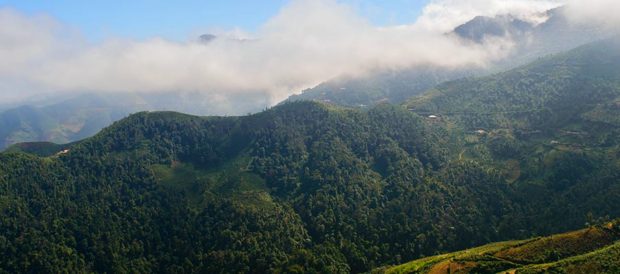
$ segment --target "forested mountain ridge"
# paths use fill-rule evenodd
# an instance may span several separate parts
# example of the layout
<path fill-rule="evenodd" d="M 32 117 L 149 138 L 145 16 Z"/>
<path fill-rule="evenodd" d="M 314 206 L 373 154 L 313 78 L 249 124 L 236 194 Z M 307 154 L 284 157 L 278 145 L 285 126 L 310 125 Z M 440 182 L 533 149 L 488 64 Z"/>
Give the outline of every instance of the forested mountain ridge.
<path fill-rule="evenodd" d="M 406 105 L 416 112 L 443 114 L 465 118 L 459 119 L 470 127 L 535 127 L 540 130 L 553 125 L 557 127 L 577 115 L 605 103 L 612 105 L 618 98 L 617 90 L 620 83 L 620 39 L 610 39 L 586 45 L 568 52 L 547 57 L 525 66 L 487 77 L 452 81 L 439 86 L 420 97 L 411 99 Z M 473 117 L 480 116 L 476 121 Z"/>
<path fill-rule="evenodd" d="M 436 199 L 444 199 L 431 182 L 424 184 L 424 172 L 432 172 L 447 163 L 447 151 L 434 144 L 441 144 L 441 130 L 430 130 L 421 118 L 399 107 L 383 106 L 367 112 L 337 109 L 314 103 L 294 103 L 252 116 L 237 118 L 203 118 L 171 113 L 142 113 L 134 115 L 106 129 L 96 136 L 69 148 L 68 153 L 45 158 L 9 153 L 2 154 L 1 169 L 4 194 L 2 212 L 4 237 L 0 267 L 8 272 L 32 271 L 55 272 L 63 269 L 104 272 L 122 272 L 131 269 L 175 271 L 179 270 L 247 272 L 275 271 L 280 268 L 289 270 L 343 272 L 368 270 L 398 253 L 407 258 L 412 247 L 395 245 L 401 240 L 396 235 L 418 235 L 423 232 L 421 226 L 406 228 L 389 224 L 394 217 L 402 220 L 403 216 L 383 216 L 395 206 L 419 207 L 421 204 L 408 204 L 400 193 L 418 194 L 407 199 L 434 199 L 421 192 L 436 193 Z M 429 243 L 418 242 L 416 248 L 430 253 L 440 241 L 441 231 L 424 230 Z M 428 215 L 427 226 L 433 226 L 431 208 L 421 208 L 415 213 Z M 466 211 L 470 205 L 480 210 L 484 203 L 471 200 L 458 209 Z M 477 192 L 475 189 L 462 189 L 458 192 Z"/>
<path fill-rule="evenodd" d="M 315 100 L 350 107 L 367 107 L 382 103 L 400 104 L 413 96 L 417 96 L 441 83 L 465 77 L 479 76 L 521 65 L 546 55 L 560 52 L 609 36 L 605 29 L 595 24 L 572 23 L 562 8 L 557 8 L 540 15 L 549 19 L 538 25 L 509 14 L 490 17 L 478 16 L 444 35 L 458 44 L 484 44 L 487 38 L 509 40 L 515 45 L 504 57 L 490 62 L 484 67 L 463 65 L 455 67 L 429 64 L 419 64 L 412 66 L 378 69 L 352 77 L 336 77 L 290 97 L 284 101 Z M 257 112 L 272 104 L 269 99 L 257 93 L 241 101 L 199 93 L 180 93 L 172 91 L 161 91 L 150 93 L 116 93 L 112 91 L 94 94 L 85 90 L 77 93 L 39 95 L 22 101 L 0 105 L 0 150 L 20 142 L 49 142 L 62 143 L 73 142 L 93 135 L 103 128 L 131 113 L 152 110 L 172 110 L 199 115 L 239 115 Z M 219 39 L 206 33 L 198 39 L 205 43 L 210 43 Z"/>
<path fill-rule="evenodd" d="M 0 151 L 16 143 L 45 141 L 59 143 L 66 143 L 83 139 L 92 136 L 103 128 L 137 110 L 139 107 L 125 106 L 126 100 L 112 102 L 101 96 L 85 95 L 56 102 L 49 102 L 45 104 L 33 103 L 10 108 L 0 111 Z"/>
<path fill-rule="evenodd" d="M 246 113 L 240 109 L 246 109 L 250 112 L 257 112 L 265 108 L 267 103 L 257 98 L 248 97 L 246 101 L 231 107 L 230 102 L 221 101 L 214 104 L 212 99 L 198 93 L 150 93 L 146 94 L 136 93 L 115 93 L 111 92 L 102 94 L 90 93 L 68 94 L 48 97 L 35 98 L 14 106 L 0 109 L 0 150 L 7 148 L 13 144 L 27 142 L 44 142 L 65 143 L 77 141 L 94 135 L 102 129 L 132 113 L 141 111 L 164 110 L 175 110 L 196 115 L 231 114 L 241 115 Z"/>
<path fill-rule="evenodd" d="M 329 80 L 314 87 L 303 91 L 299 94 L 290 96 L 284 102 L 307 100 L 314 100 L 349 107 L 367 107 L 382 103 L 400 104 L 413 96 L 419 95 L 439 84 L 447 81 L 480 74 L 482 73 L 482 69 L 467 67 L 455 69 L 427 65 L 408 69 L 392 70 L 372 73 L 363 77 L 345 77 Z"/>
<path fill-rule="evenodd" d="M 620 216 L 617 198 L 620 193 L 620 150 L 614 138 L 618 126 L 606 121 L 607 129 L 585 137 L 570 127 L 590 127 L 589 117 L 613 117 L 612 106 L 603 103 L 613 95 L 620 96 L 615 80 L 614 52 L 604 42 L 561 55 L 504 74 L 462 81 L 463 88 L 457 92 L 458 82 L 449 83 L 403 107 L 383 104 L 367 109 L 350 109 L 313 102 L 287 103 L 254 115 L 239 117 L 199 117 L 170 112 L 140 112 L 118 122 L 93 137 L 62 148 L 67 150 L 44 158 L 21 152 L 0 153 L 0 272 L 254 272 L 329 272 L 333 273 L 364 272 L 383 265 L 396 264 L 439 252 L 458 250 L 495 241 L 527 237 L 579 228 L 589 219 Z M 511 106 L 521 110 L 534 102 L 529 91 L 532 86 L 544 91 L 543 107 L 551 110 L 551 119 L 561 119 L 558 106 L 571 105 L 566 113 L 587 113 L 583 119 L 568 119 L 556 130 L 545 131 L 539 115 L 521 116 L 504 110 Z M 584 75 L 574 75 L 571 63 L 546 74 L 545 66 L 564 59 L 587 61 L 588 69 L 578 70 Z M 448 113 L 457 100 L 477 113 Z M 566 83 L 557 91 L 552 84 Z M 570 81 L 575 77 L 592 81 Z"/>
<path fill-rule="evenodd" d="M 613 197 L 598 191 L 602 189 L 618 195 L 618 170 L 620 166 L 618 160 L 620 125 L 614 117 L 618 114 L 617 102 L 620 97 L 620 46 L 617 39 L 609 39 L 584 46 L 568 52 L 539 60 L 529 65 L 506 72 L 482 78 L 461 80 L 443 84 L 419 98 L 415 98 L 406 103 L 408 109 L 422 115 L 434 115 L 443 123 L 462 131 L 463 148 L 459 155 L 459 159 L 470 159 L 502 169 L 514 187 L 520 188 L 519 192 L 528 192 L 531 197 L 540 195 L 540 203 L 528 202 L 532 206 L 546 209 L 530 213 L 545 220 L 546 224 L 565 225 L 572 223 L 567 228 L 581 225 L 572 218 L 563 218 L 568 214 L 587 214 L 572 201 L 581 201 L 593 206 L 591 210 L 599 216 L 607 215 L 618 216 L 620 212 L 610 204 Z M 560 200 L 544 200 L 543 196 L 554 196 L 554 192 L 562 193 Z M 545 234 L 554 233 L 545 229 Z M 538 222 L 529 226 L 539 226 Z"/>
<path fill-rule="evenodd" d="M 512 48 L 506 52 L 504 57 L 488 61 L 486 66 L 440 66 L 429 64 L 412 67 L 373 72 L 360 77 L 342 77 L 330 80 L 291 96 L 285 101 L 315 100 L 343 106 L 356 107 L 371 106 L 385 102 L 400 104 L 413 97 L 424 94 L 427 90 L 445 82 L 468 77 L 477 77 L 521 66 L 551 54 L 557 54 L 590 43 L 613 36 L 605 27 L 593 22 L 572 22 L 565 7 L 558 7 L 539 15 L 547 18 L 542 22 L 534 23 L 510 14 L 501 14 L 494 17 L 478 16 L 456 27 L 445 35 L 465 44 L 476 44 L 480 45 L 497 43 L 497 39 L 511 42 Z"/>

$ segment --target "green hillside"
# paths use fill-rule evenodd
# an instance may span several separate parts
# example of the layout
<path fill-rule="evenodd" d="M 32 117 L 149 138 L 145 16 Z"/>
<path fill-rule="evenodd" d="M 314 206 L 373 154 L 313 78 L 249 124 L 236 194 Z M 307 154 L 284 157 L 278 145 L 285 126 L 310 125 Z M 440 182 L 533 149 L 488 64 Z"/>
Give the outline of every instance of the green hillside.
<path fill-rule="evenodd" d="M 129 106 L 125 106 L 121 103 L 115 102 L 93 95 L 83 95 L 75 98 L 39 105 L 27 105 L 0 111 L 0 151 L 14 144 L 26 142 L 43 142 L 66 143 L 76 141 L 94 135 L 104 127 L 109 125 L 113 122 L 124 117 L 140 108 Z"/>
<path fill-rule="evenodd" d="M 500 242 L 466 250 L 416 260 L 401 265 L 374 270 L 373 273 L 397 274 L 414 273 L 619 273 L 620 266 L 620 221 L 615 221 L 573 232 L 518 241 Z"/>
<path fill-rule="evenodd" d="M 529 65 L 488 77 L 455 81 L 440 85 L 423 96 L 411 99 L 406 105 L 416 113 L 448 116 L 470 129 L 477 128 L 495 129 L 500 128 L 509 128 L 517 130 L 539 130 L 548 131 L 554 129 L 580 125 L 585 127 L 600 123 L 616 125 L 611 117 L 605 117 L 603 112 L 616 110 L 619 99 L 617 90 L 620 83 L 620 40 L 606 40 L 578 48 L 569 52 L 541 59 Z M 614 116 L 612 111 L 606 116 Z M 594 111 L 602 112 L 597 116 Z"/>
<path fill-rule="evenodd" d="M 61 153 L 66 148 L 72 145 L 71 144 L 63 145 L 47 142 L 28 142 L 26 143 L 19 143 L 11 146 L 7 148 L 4 152 L 21 152 L 35 155 L 43 157 L 46 157 Z"/>
<path fill-rule="evenodd" d="M 314 100 L 342 106 L 353 107 L 367 107 L 382 103 L 386 103 L 399 104 L 414 96 L 421 95 L 426 91 L 443 82 L 469 76 L 482 74 L 483 70 L 476 68 L 448 68 L 429 65 L 407 69 L 391 70 L 373 73 L 360 77 L 343 77 L 324 82 L 315 87 L 303 91 L 299 94 L 290 96 L 285 102 L 289 102 L 307 100 Z"/>
<path fill-rule="evenodd" d="M 532 214 L 539 215 L 547 224 L 564 225 L 572 221 L 564 216 L 576 213 L 587 214 L 570 202 L 574 200 L 583 201 L 596 206 L 595 215 L 619 216 L 620 212 L 607 206 L 609 198 L 598 197 L 597 189 L 603 188 L 618 194 L 617 180 L 620 125 L 614 121 L 620 92 L 620 44 L 616 38 L 595 43 L 561 54 L 540 60 L 527 66 L 488 77 L 451 82 L 439 86 L 422 97 L 410 100 L 406 105 L 411 111 L 423 115 L 435 115 L 442 124 L 454 126 L 463 145 L 458 159 L 474 160 L 502 169 L 508 180 L 519 192 L 541 197 L 541 204 L 529 204 L 535 208 L 545 208 L 545 211 L 533 210 Z M 563 202 L 544 200 L 543 196 L 553 196 L 555 191 L 562 193 Z M 565 228 L 578 227 L 581 223 L 576 222 Z M 544 229 L 546 234 L 555 232 Z"/>
<path fill-rule="evenodd" d="M 37 98 L 22 102 L 23 105 L 4 108 L 0 107 L 0 151 L 14 144 L 26 142 L 44 142 L 63 143 L 74 142 L 94 135 L 114 122 L 140 111 L 159 110 L 175 110 L 200 115 L 218 113 L 230 115 L 252 113 L 264 109 L 265 102 L 260 98 L 246 98 L 241 102 L 232 106 L 227 103 L 214 103 L 202 93 L 195 93 L 181 94 L 175 93 L 85 93 L 81 94 L 68 94 Z"/>
<path fill-rule="evenodd" d="M 170 112 L 143 112 L 129 116 L 88 139 L 63 147 L 63 153 L 36 154 L 23 148 L 0 154 L 0 273 L 110 272 L 287 273 L 359 273 L 432 255 L 510 239 L 524 239 L 572 230 L 620 215 L 620 147 L 614 115 L 616 98 L 620 98 L 618 50 L 614 41 L 605 41 L 537 62 L 526 67 L 485 78 L 450 82 L 403 106 L 383 104 L 364 109 L 351 109 L 314 102 L 292 102 L 252 115 L 240 117 L 199 117 Z M 521 267 L 524 261 L 547 264 L 550 257 L 581 261 L 598 254 L 583 253 L 582 257 L 557 247 L 557 254 L 504 254 L 519 257 L 519 262 L 485 257 L 489 265 Z M 582 247 L 600 248 L 598 237 Z M 501 251 L 504 243 L 484 248 Z M 43 145 L 41 151 L 54 146 Z"/>
<path fill-rule="evenodd" d="M 440 130 L 431 130 L 420 117 L 398 107 L 384 106 L 366 112 L 333 108 L 314 103 L 295 103 L 252 116 L 236 118 L 202 118 L 173 113 L 139 113 L 113 125 L 94 137 L 70 147 L 68 153 L 48 158 L 40 158 L 20 153 L 4 153 L 0 162 L 1 184 L 4 190 L 1 227 L 5 233 L 0 268 L 10 272 L 31 271 L 40 272 L 77 271 L 122 272 L 131 269 L 151 269 L 212 271 L 223 269 L 258 272 L 285 270 L 344 272 L 368 270 L 396 254 L 411 256 L 410 247 L 396 245 L 404 235 L 428 234 L 428 243 L 419 243 L 416 248 L 431 252 L 437 243 L 449 245 L 440 238 L 442 231 L 426 229 L 441 220 L 433 216 L 433 209 L 422 205 L 432 196 L 444 199 L 437 181 L 425 182 L 424 171 L 432 172 L 446 163 L 447 152 L 436 144 L 442 144 Z M 457 193 L 473 197 L 489 187 L 475 181 L 471 187 L 455 189 Z M 481 210 L 486 200 L 470 200 L 457 207 L 461 211 Z M 414 216 L 400 216 L 395 208 L 409 207 Z M 396 220 L 409 224 L 389 227 Z M 487 173 L 480 169 L 478 177 L 485 178 Z M 411 196 L 423 192 L 430 195 Z M 420 203 L 408 204 L 418 198 Z"/>
<path fill-rule="evenodd" d="M 400 104 L 414 97 L 422 95 L 427 91 L 442 83 L 466 77 L 481 76 L 523 65 L 551 54 L 557 54 L 604 38 L 609 35 L 603 28 L 597 27 L 595 21 L 588 24 L 572 24 L 564 8 L 560 7 L 546 11 L 546 21 L 539 24 L 521 20 L 518 16 L 507 14 L 498 15 L 494 17 L 476 16 L 469 21 L 457 27 L 449 34 L 465 43 L 492 44 L 484 39 L 500 38 L 511 40 L 514 44 L 510 54 L 483 67 L 477 66 L 449 67 L 431 65 L 419 65 L 412 68 L 404 68 L 388 70 L 382 70 L 359 77 L 341 77 L 324 82 L 312 88 L 303 91 L 299 94 L 290 96 L 286 101 L 314 100 L 349 107 L 365 107 L 387 102 L 395 104 Z"/>

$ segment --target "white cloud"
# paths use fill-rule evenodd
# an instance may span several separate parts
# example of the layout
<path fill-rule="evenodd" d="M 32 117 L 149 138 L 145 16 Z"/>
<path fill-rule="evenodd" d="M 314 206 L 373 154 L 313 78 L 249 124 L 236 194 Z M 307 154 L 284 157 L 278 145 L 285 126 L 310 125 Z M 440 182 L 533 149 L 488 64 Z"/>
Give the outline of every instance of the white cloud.
<path fill-rule="evenodd" d="M 575 23 L 582 24 L 584 23 L 598 25 L 602 25 L 610 30 L 615 31 L 620 30 L 620 17 L 617 15 L 620 10 L 620 1 L 614 0 L 568 0 L 566 12 L 567 16 Z"/>
<path fill-rule="evenodd" d="M 293 93 L 339 75 L 360 75 L 376 69 L 401 68 L 430 63 L 445 66 L 483 65 L 488 61 L 502 56 L 511 45 L 501 40 L 488 46 L 464 45 L 443 34 L 477 15 L 515 14 L 528 15 L 558 6 L 561 1 L 551 0 L 436 0 L 428 4 L 420 18 L 410 25 L 378 28 L 373 26 L 350 7 L 332 0 L 294 0 L 255 33 L 248 34 L 240 30 L 233 30 L 206 44 L 196 41 L 176 42 L 155 38 L 143 41 L 112 39 L 95 45 L 89 44 L 72 29 L 46 16 L 27 16 L 9 9 L 0 10 L 0 81 L 0 100 L 44 93 L 93 91 L 98 92 L 172 92 L 203 93 L 206 98 L 217 98 L 231 102 L 260 97 L 273 104 Z M 235 109 L 229 113 L 246 113 L 245 109 Z M 228 37 L 253 38 L 243 40 Z"/>
<path fill-rule="evenodd" d="M 0 61 L 0 98 L 18 98 L 23 96 L 23 89 L 30 89 L 29 81 L 32 75 L 31 70 L 45 63 L 54 62 L 76 49 L 80 43 L 73 30 L 60 24 L 51 17 L 40 15 L 28 17 L 10 9 L 0 9 Z"/>
<path fill-rule="evenodd" d="M 436 29 L 444 32 L 449 31 L 455 27 L 468 21 L 477 16 L 491 16 L 509 14 L 519 17 L 526 20 L 536 21 L 539 19 L 537 15 L 543 12 L 562 5 L 567 1 L 564 0 L 433 0 L 424 8 L 422 16 L 418 19 L 417 24 L 429 29 Z"/>

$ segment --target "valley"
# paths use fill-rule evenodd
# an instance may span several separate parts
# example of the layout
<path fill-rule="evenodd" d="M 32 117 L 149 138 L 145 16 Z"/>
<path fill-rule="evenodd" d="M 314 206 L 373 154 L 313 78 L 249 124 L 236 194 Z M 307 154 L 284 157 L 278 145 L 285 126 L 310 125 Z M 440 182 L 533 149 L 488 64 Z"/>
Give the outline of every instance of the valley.
<path fill-rule="evenodd" d="M 0 102 L 0 273 L 532 273 L 620 273 L 620 81 L 620 37 L 606 16 L 589 17 L 578 3 L 535 2 L 476 6 L 472 1 L 431 1 L 420 7 L 415 23 L 383 26 L 370 19 L 362 6 L 337 0 L 299 1 L 274 4 L 282 10 L 253 31 L 194 28 L 202 35 L 183 41 L 160 37 L 134 40 L 120 37 L 76 39 L 71 28 L 45 14 L 39 16 L 0 6 L 0 54 L 7 62 L 0 66 L 0 90 L 9 90 Z M 261 12 L 255 6 L 241 18 Z"/>
<path fill-rule="evenodd" d="M 1 154 L 2 185 L 4 190 L 2 230 L 6 231 L 4 258 L 24 258 L 2 262 L 1 269 L 11 272 L 34 268 L 44 272 L 71 271 L 116 272 L 131 269 L 178 271 L 227 269 L 231 272 L 365 272 L 383 265 L 401 263 L 440 251 L 452 251 L 496 241 L 526 238 L 580 228 L 590 219 L 620 216 L 616 201 L 620 166 L 616 125 L 592 114 L 605 112 L 609 100 L 620 96 L 615 67 L 597 65 L 600 59 L 615 60 L 617 55 L 608 49 L 616 40 L 607 40 L 493 76 L 449 82 L 400 106 L 384 104 L 365 109 L 341 107 L 317 102 L 290 102 L 253 115 L 236 117 L 200 117 L 171 112 L 142 112 L 121 120 L 91 138 L 66 146 L 24 147 Z M 117 243 L 113 249 L 99 245 L 103 240 Z M 438 118 L 429 118 L 427 113 L 436 113 Z M 193 235 L 205 235 L 197 241 Z"/>

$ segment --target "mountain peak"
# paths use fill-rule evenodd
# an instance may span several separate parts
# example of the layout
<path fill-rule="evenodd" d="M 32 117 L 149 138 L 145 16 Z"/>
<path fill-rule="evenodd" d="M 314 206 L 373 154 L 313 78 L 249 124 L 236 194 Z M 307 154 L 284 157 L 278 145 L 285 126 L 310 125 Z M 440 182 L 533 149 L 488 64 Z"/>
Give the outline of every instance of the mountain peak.
<path fill-rule="evenodd" d="M 534 29 L 534 25 L 521 19 L 515 17 L 511 15 L 499 15 L 494 17 L 481 16 L 477 16 L 466 23 L 455 28 L 454 33 L 455 33 L 462 38 L 470 40 L 478 43 L 482 43 L 486 39 L 490 37 L 502 37 L 518 35 L 528 32 Z"/>
<path fill-rule="evenodd" d="M 217 37 L 216 35 L 210 34 L 204 34 L 199 37 L 199 41 L 204 43 L 208 43 L 216 39 Z"/>

